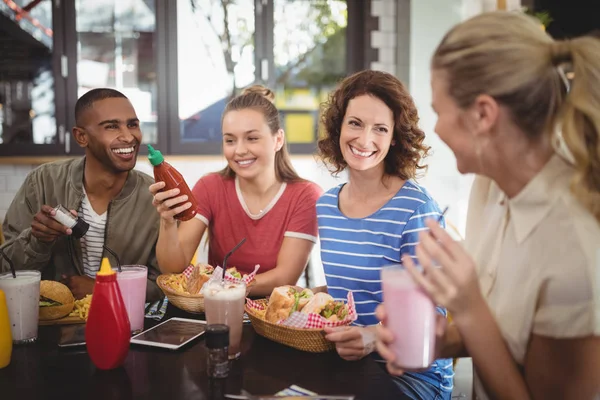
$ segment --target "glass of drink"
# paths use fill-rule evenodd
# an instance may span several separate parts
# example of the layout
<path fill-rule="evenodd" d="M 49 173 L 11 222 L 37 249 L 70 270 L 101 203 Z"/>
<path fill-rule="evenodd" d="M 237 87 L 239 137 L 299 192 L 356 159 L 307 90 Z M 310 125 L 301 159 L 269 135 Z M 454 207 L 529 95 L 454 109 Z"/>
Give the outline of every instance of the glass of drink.
<path fill-rule="evenodd" d="M 141 332 L 144 326 L 146 289 L 147 285 L 147 267 L 140 265 L 127 265 L 121 267 L 121 272 L 114 268 L 117 273 L 117 280 L 122 297 L 125 304 L 130 322 L 131 328 L 133 334 Z"/>
<path fill-rule="evenodd" d="M 401 265 L 397 264 L 383 267 L 381 273 L 384 303 L 387 315 L 387 326 L 394 334 L 395 338 L 391 347 L 396 357 L 395 365 L 405 370 L 421 370 L 429 367 L 434 360 L 435 354 L 436 311 L 434 303 L 417 285 L 406 270 Z"/>
<path fill-rule="evenodd" d="M 30 270 L 16 271 L 16 278 L 13 278 L 11 273 L 0 274 L 0 289 L 4 291 L 6 299 L 13 341 L 14 344 L 32 343 L 37 340 L 38 327 L 40 286 L 41 275 L 40 271 Z"/>
<path fill-rule="evenodd" d="M 237 359 L 241 354 L 241 341 L 246 290 L 246 286 L 243 282 L 235 283 L 216 281 L 209 284 L 204 290 L 204 297 L 205 313 L 207 324 L 226 324 L 229 328 L 229 359 Z"/>

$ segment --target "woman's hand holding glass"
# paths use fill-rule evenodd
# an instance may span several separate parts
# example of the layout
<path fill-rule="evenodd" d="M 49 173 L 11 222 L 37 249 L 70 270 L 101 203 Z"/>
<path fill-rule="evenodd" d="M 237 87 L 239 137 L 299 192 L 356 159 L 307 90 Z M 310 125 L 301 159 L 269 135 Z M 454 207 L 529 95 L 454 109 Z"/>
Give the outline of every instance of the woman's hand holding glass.
<path fill-rule="evenodd" d="M 376 316 L 380 323 L 376 327 L 376 349 L 379 354 L 386 362 L 386 366 L 389 373 L 393 375 L 402 375 L 405 371 L 396 364 L 396 355 L 392 349 L 392 345 L 395 339 L 394 333 L 387 326 L 387 312 L 385 308 L 385 304 L 380 304 L 376 309 Z M 442 314 L 436 314 L 436 340 L 435 359 L 441 358 L 441 355 L 445 342 L 444 342 L 447 325 L 447 320 Z"/>
<path fill-rule="evenodd" d="M 418 245 L 416 249 L 416 255 L 422 271 L 417 269 L 414 261 L 408 256 L 403 257 L 403 264 L 414 280 L 433 300 L 436 304 L 447 309 L 455 320 L 469 315 L 485 302 L 480 289 L 476 267 L 474 261 L 461 244 L 457 242 L 434 220 L 427 220 L 429 231 L 421 232 Z"/>

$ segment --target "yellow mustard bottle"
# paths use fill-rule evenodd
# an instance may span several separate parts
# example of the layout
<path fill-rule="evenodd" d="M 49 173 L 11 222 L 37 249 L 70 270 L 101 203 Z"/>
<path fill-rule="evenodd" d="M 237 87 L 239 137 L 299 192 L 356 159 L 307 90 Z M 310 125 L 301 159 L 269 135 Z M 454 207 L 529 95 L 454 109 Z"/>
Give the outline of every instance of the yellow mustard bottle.
<path fill-rule="evenodd" d="M 12 337 L 11 333 L 10 324 L 6 299 L 4 292 L 0 289 L 0 369 L 5 367 L 9 365 L 11 359 L 12 347 Z"/>

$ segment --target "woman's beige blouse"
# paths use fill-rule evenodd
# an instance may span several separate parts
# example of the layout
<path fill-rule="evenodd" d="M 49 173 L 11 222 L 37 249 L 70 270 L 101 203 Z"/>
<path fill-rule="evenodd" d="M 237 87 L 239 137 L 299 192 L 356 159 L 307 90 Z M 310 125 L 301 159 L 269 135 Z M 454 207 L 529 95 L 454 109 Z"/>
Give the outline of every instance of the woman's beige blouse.
<path fill-rule="evenodd" d="M 465 245 L 477 264 L 481 289 L 498 323 L 507 344 L 514 358 L 519 364 L 523 364 L 529 339 L 532 334 L 555 338 L 574 338 L 600 334 L 600 223 L 571 195 L 569 187 L 573 171 L 571 166 L 555 155 L 543 169 L 516 197 L 509 199 L 489 178 L 477 177 L 474 182 L 470 198 Z M 474 387 L 479 398 L 486 398 L 477 379 Z"/>

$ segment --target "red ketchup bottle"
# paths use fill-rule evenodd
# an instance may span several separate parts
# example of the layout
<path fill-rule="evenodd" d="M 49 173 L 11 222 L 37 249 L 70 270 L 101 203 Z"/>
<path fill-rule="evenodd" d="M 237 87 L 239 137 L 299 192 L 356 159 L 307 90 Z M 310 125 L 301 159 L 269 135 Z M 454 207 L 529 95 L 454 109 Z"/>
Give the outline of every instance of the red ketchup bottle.
<path fill-rule="evenodd" d="M 154 168 L 154 174 L 155 182 L 165 182 L 165 187 L 161 190 L 166 191 L 177 188 L 181 191 L 178 196 L 187 195 L 189 199 L 185 202 L 189 202 L 192 204 L 190 208 L 174 216 L 174 218 L 181 221 L 186 221 L 191 219 L 197 214 L 197 202 L 189 187 L 180 173 L 168 163 L 164 161 L 164 157 L 160 151 L 156 150 L 150 145 L 148 145 L 149 154 L 148 158 L 151 164 Z"/>
<path fill-rule="evenodd" d="M 105 370 L 113 369 L 122 365 L 128 353 L 131 334 L 130 323 L 116 278 L 116 274 L 112 269 L 107 258 L 103 258 L 100 270 L 97 274 L 85 332 L 86 345 L 89 356 L 98 369 Z"/>

